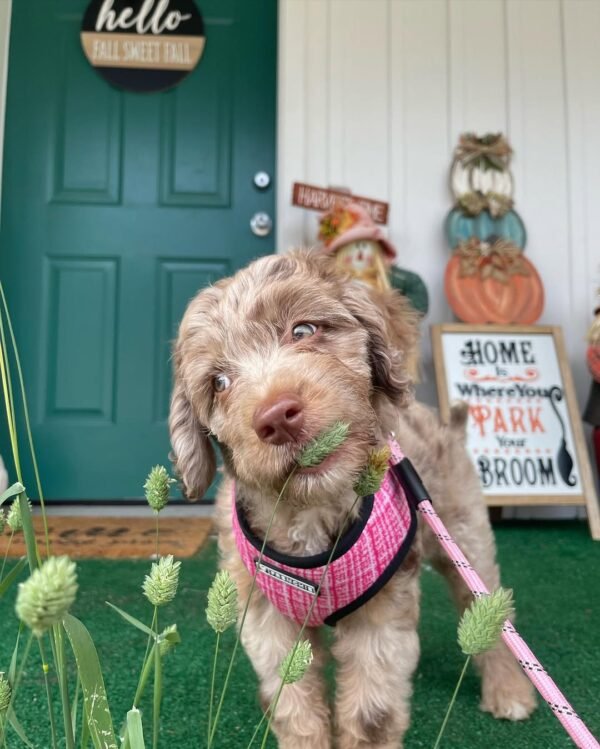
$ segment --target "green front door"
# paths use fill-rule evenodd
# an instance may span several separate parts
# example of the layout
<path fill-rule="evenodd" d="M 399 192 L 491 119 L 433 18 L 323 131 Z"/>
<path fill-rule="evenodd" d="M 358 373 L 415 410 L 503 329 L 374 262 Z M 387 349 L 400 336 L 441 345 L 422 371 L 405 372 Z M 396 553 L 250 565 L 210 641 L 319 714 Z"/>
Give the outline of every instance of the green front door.
<path fill-rule="evenodd" d="M 175 89 L 161 94 L 134 94 L 112 88 L 89 65 L 80 47 L 79 30 L 87 0 L 13 0 L 7 99 L 0 235 L 0 274 L 6 290 L 22 358 L 43 485 L 49 499 L 90 499 L 139 497 L 146 472 L 154 464 L 167 462 L 170 377 L 170 343 L 186 304 L 196 290 L 235 270 L 257 255 L 273 251 L 273 233 L 261 238 L 252 233 L 249 220 L 257 211 L 274 215 L 274 188 L 259 189 L 252 180 L 258 170 L 274 175 L 275 155 L 276 0 L 196 0 L 205 21 L 206 48 L 198 67 Z M 30 475 L 25 477 L 32 496 L 34 485 Z M 9 463 L 5 440 L 1 450 Z"/>

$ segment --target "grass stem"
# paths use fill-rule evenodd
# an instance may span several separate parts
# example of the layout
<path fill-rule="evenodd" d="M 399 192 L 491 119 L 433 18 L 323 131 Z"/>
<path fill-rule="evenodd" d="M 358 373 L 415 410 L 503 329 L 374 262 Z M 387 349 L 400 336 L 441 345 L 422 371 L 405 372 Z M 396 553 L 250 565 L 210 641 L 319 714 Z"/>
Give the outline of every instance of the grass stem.
<path fill-rule="evenodd" d="M 208 744 L 210 744 L 212 721 L 212 717 L 214 700 L 215 682 L 219 649 L 221 632 L 217 631 L 216 636 L 216 641 L 213 662 L 209 703 L 208 720 Z"/>
<path fill-rule="evenodd" d="M 75 745 L 69 695 L 67 673 L 67 666 L 64 647 L 64 642 L 62 629 L 62 625 L 56 625 L 54 628 L 56 651 L 55 657 L 60 689 L 66 745 L 67 749 L 75 749 Z"/>
<path fill-rule="evenodd" d="M 37 637 L 42 663 L 42 667 L 46 692 L 50 725 L 51 730 L 52 744 L 53 749 L 57 749 L 57 738 L 54 714 L 50 687 L 48 675 L 49 667 L 45 654 L 42 637 Z"/>
<path fill-rule="evenodd" d="M 14 536 L 14 530 L 11 529 L 11 533 L 9 539 L 5 552 L 3 559 L 2 566 L 0 570 L 0 583 L 2 580 L 6 562 Z"/>
<path fill-rule="evenodd" d="M 5 315 L 16 365 L 20 391 L 22 400 L 24 420 L 36 483 L 36 487 L 39 495 L 41 511 L 45 537 L 46 552 L 48 557 L 52 554 L 51 553 L 45 502 L 41 484 L 38 463 L 33 441 L 27 398 L 22 368 L 14 331 L 2 282 L 0 280 L 0 298 L 2 302 L 4 314 Z M 0 331 L 3 331 L 2 316 L 0 312 Z"/>
<path fill-rule="evenodd" d="M 154 665 L 154 650 L 157 646 L 156 642 L 151 646 L 153 636 L 149 634 L 146 649 L 133 701 L 133 708 L 138 706 L 145 688 L 150 672 Z M 124 732 L 122 745 L 122 749 L 129 749 L 130 744 L 127 725 Z M 154 611 L 150 629 L 154 632 L 157 627 L 158 608 L 154 606 Z"/>
<path fill-rule="evenodd" d="M 455 689 L 445 715 L 443 722 L 435 742 L 433 749 L 438 749 L 444 732 L 452 710 L 459 690 L 472 656 L 468 656 L 466 659 Z"/>
<path fill-rule="evenodd" d="M 252 583 L 250 589 L 243 611 L 236 639 L 229 663 L 224 684 L 216 711 L 214 723 L 209 736 L 208 749 L 211 749 L 214 738 L 216 732 L 221 711 L 229 683 L 233 666 L 241 638 L 241 635 L 248 611 L 251 598 L 254 591 L 259 565 L 263 557 L 267 541 L 278 506 L 290 481 L 298 468 L 294 467 L 285 481 L 274 505 L 267 527 L 262 545 L 256 564 L 256 569 L 252 578 Z"/>

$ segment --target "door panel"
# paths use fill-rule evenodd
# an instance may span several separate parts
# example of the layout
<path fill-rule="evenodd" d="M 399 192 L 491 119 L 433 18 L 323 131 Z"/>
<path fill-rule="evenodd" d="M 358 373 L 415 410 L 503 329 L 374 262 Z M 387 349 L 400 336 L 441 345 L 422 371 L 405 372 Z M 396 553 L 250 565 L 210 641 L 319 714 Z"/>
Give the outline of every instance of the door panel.
<path fill-rule="evenodd" d="M 255 211 L 274 213 L 274 187 L 261 193 L 251 180 L 257 170 L 275 171 L 276 0 L 203 0 L 198 4 L 206 22 L 207 48 L 198 66 L 176 89 L 158 94 L 135 94 L 114 89 L 90 67 L 79 45 L 79 24 L 88 0 L 45 0 L 41 3 L 14 3 L 11 33 L 0 238 L 0 273 L 9 300 L 22 357 L 43 481 L 48 498 L 95 499 L 141 496 L 143 479 L 151 465 L 168 461 L 167 419 L 170 387 L 170 344 L 185 306 L 198 289 L 273 249 L 272 236 L 262 239 L 251 234 L 248 222 Z M 25 481 L 33 495 L 33 483 L 29 474 Z"/>

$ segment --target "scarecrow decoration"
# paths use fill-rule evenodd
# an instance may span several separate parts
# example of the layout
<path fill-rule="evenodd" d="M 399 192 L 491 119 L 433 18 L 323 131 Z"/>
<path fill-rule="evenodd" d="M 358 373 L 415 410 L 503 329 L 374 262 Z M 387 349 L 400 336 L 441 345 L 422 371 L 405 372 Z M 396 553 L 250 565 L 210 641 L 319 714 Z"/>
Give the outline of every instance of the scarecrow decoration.
<path fill-rule="evenodd" d="M 600 474 L 600 305 L 594 311 L 595 318 L 588 332 L 587 339 L 588 343 L 587 354 L 587 362 L 589 370 L 592 376 L 592 382 L 589 396 L 583 416 L 584 421 L 592 425 L 593 429 L 592 436 L 598 473 Z"/>
<path fill-rule="evenodd" d="M 522 219 L 513 209 L 514 180 L 510 171 L 511 147 L 502 134 L 488 134 L 482 137 L 469 133 L 460 136 L 450 171 L 450 188 L 456 202 L 446 220 L 446 235 L 453 252 L 445 273 L 445 292 L 452 311 L 461 320 L 468 323 L 533 324 L 540 318 L 544 304 L 544 292 L 542 282 L 534 266 L 524 255 L 526 232 Z"/>
<path fill-rule="evenodd" d="M 424 316 L 428 310 L 428 296 L 427 289 L 422 279 L 415 273 L 398 267 L 393 262 L 397 255 L 395 248 L 386 237 L 381 227 L 376 224 L 363 206 L 355 202 L 337 203 L 321 217 L 319 228 L 319 238 L 322 243 L 321 252 L 335 256 L 336 265 L 342 270 L 349 272 L 362 282 L 369 284 L 381 290 L 393 288 L 397 290 L 409 300 L 414 308 Z"/>

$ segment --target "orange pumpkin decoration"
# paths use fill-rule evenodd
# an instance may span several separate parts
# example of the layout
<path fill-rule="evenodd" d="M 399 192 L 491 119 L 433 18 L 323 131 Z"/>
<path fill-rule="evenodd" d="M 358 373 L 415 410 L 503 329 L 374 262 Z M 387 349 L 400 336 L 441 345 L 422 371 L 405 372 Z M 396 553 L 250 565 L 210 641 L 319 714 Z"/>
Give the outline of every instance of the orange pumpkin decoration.
<path fill-rule="evenodd" d="M 544 300 L 544 292 L 541 280 L 534 266 L 521 254 L 518 259 L 519 271 L 506 273 L 485 272 L 492 266 L 484 265 L 472 272 L 465 272 L 464 258 L 457 252 L 450 260 L 446 268 L 444 285 L 447 299 L 453 312 L 461 321 L 469 323 L 487 323 L 508 324 L 512 323 L 533 324 L 539 319 L 543 310 Z"/>
<path fill-rule="evenodd" d="M 596 382 L 600 383 L 600 345 L 590 344 L 587 349 L 587 361 L 588 367 L 593 378 Z"/>

